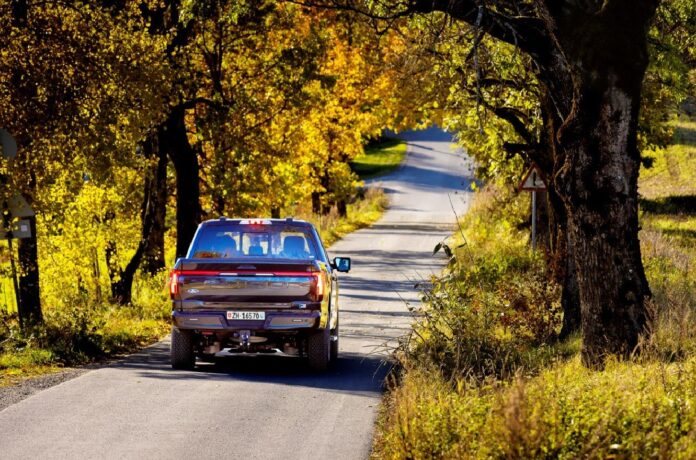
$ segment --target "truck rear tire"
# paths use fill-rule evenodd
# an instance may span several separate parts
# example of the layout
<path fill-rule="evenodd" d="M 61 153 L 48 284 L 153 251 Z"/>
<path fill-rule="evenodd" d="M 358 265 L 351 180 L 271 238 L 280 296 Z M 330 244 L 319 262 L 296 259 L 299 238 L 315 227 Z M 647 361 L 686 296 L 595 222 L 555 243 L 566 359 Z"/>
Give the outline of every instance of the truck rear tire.
<path fill-rule="evenodd" d="M 307 351 L 309 362 L 309 367 L 314 370 L 319 371 L 325 371 L 328 367 L 330 359 L 331 347 L 330 333 L 329 329 L 322 329 L 309 336 L 307 342 Z"/>
<path fill-rule="evenodd" d="M 189 330 L 181 330 L 175 327 L 172 327 L 171 334 L 171 364 L 173 369 L 193 369 L 195 366 L 194 339 L 193 331 Z"/>

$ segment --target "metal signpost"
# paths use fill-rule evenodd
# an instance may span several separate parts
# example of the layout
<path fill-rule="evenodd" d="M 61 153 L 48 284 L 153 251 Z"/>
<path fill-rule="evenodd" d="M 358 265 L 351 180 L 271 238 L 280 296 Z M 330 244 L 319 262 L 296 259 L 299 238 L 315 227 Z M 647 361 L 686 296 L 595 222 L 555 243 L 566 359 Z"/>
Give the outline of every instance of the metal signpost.
<path fill-rule="evenodd" d="M 537 191 L 545 191 L 547 188 L 543 175 L 536 164 L 532 164 L 530 168 L 529 168 L 520 184 L 519 189 L 521 191 L 530 191 L 532 195 L 532 236 L 531 240 L 532 246 L 532 250 L 536 250 L 537 218 Z"/>

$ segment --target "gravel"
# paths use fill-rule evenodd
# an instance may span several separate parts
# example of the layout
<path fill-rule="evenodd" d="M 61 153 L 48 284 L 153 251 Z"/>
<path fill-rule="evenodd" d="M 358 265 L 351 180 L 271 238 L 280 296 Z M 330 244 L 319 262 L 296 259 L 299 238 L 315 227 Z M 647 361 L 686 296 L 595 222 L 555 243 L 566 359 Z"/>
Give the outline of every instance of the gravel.
<path fill-rule="evenodd" d="M 90 370 L 90 368 L 73 368 L 64 370 L 57 373 L 49 374 L 31 378 L 24 380 L 17 384 L 5 387 L 0 387 L 0 411 L 23 400 L 36 393 L 76 377 Z"/>

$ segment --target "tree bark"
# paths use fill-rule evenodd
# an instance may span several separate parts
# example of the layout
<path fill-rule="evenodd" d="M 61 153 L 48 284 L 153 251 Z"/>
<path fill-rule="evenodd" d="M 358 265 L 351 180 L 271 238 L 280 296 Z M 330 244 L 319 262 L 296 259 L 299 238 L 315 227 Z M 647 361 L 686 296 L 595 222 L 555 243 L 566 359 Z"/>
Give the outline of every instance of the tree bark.
<path fill-rule="evenodd" d="M 563 313 L 563 319 L 562 328 L 559 334 L 559 339 L 564 340 L 574 333 L 580 330 L 581 326 L 580 314 L 581 309 L 577 283 L 574 257 L 572 252 L 572 245 L 568 238 L 566 209 L 561 197 L 556 193 L 553 182 L 548 189 L 549 218 L 550 248 L 548 260 L 548 264 L 551 268 L 555 280 L 561 287 L 561 305 Z"/>
<path fill-rule="evenodd" d="M 167 152 L 160 148 L 160 140 L 164 133 L 161 127 L 146 141 L 144 148 L 145 154 L 148 159 L 157 158 L 157 162 L 153 169 L 148 172 L 145 182 L 144 198 L 141 210 L 141 220 L 143 230 L 148 229 L 147 234 L 142 234 L 146 239 L 141 269 L 144 273 L 154 274 L 165 267 L 164 252 L 164 244 L 167 191 L 167 171 L 168 159 Z"/>
<path fill-rule="evenodd" d="M 572 14 L 555 4 L 548 9 L 553 22 L 549 27 L 555 32 L 562 55 L 557 55 L 557 62 L 564 62 L 573 80 L 572 108 L 556 135 L 564 161 L 556 177 L 556 184 L 566 208 L 569 253 L 575 261 L 583 331 L 583 362 L 590 367 L 602 367 L 607 355 L 627 357 L 634 352 L 648 319 L 644 301 L 650 294 L 642 263 L 638 234 L 638 204 L 637 183 L 640 161 L 637 145 L 637 123 L 643 77 L 648 63 L 646 32 L 655 7 L 646 1 L 639 4 L 618 0 L 606 4 L 601 10 L 585 16 L 577 10 Z"/>
<path fill-rule="evenodd" d="M 312 208 L 312 212 L 317 215 L 321 213 L 321 196 L 320 192 L 316 191 L 314 191 L 311 195 Z"/>
<path fill-rule="evenodd" d="M 345 198 L 342 198 L 338 200 L 336 204 L 337 206 L 338 215 L 341 217 L 347 217 L 348 214 L 347 209 L 347 202 Z"/>
<path fill-rule="evenodd" d="M 197 155 L 188 140 L 184 117 L 186 111 L 182 108 L 173 108 L 165 124 L 165 134 L 162 140 L 166 142 L 167 151 L 175 168 L 177 189 L 176 198 L 177 240 L 176 257 L 184 257 L 202 217 L 202 211 L 200 202 L 199 164 Z"/>
<path fill-rule="evenodd" d="M 167 152 L 160 148 L 163 130 L 161 127 L 151 133 L 146 140 L 142 143 L 143 153 L 146 159 L 151 164 L 145 171 L 143 199 L 141 206 L 141 237 L 135 252 L 125 269 L 120 268 L 118 261 L 114 260 L 117 250 L 114 242 L 108 242 L 106 250 L 106 258 L 111 284 L 111 300 L 121 305 L 126 305 L 132 303 L 132 287 L 136 271 L 140 267 L 144 273 L 153 274 L 164 268 L 164 237 L 167 193 L 166 172 L 168 161 Z"/>
<path fill-rule="evenodd" d="M 30 226 L 31 237 L 18 240 L 18 259 L 20 268 L 19 283 L 19 287 L 20 303 L 18 307 L 20 314 L 20 320 L 23 325 L 30 326 L 40 324 L 43 320 L 40 295 L 38 253 L 36 217 L 27 217 Z"/>
<path fill-rule="evenodd" d="M 40 324 L 43 320 L 40 296 L 37 231 L 36 216 L 28 217 L 31 237 L 18 240 L 18 261 L 20 269 L 18 286 L 19 296 L 18 313 L 22 327 Z M 36 186 L 36 177 L 29 166 L 28 155 L 24 149 L 28 149 L 31 144 L 29 137 L 18 136 L 18 146 L 23 147 L 19 161 L 24 161 L 24 165 L 29 172 L 29 193 L 24 195 L 28 203 L 32 205 Z M 11 4 L 12 12 L 12 22 L 15 27 L 24 28 L 27 24 L 29 9 L 29 3 L 25 0 L 13 0 Z M 12 75 L 13 86 L 20 89 L 22 96 L 28 99 L 35 96 L 37 90 L 35 84 L 29 83 L 32 79 L 25 79 L 20 70 L 15 68 Z"/>
<path fill-rule="evenodd" d="M 114 259 L 116 255 L 116 246 L 112 241 L 108 242 L 106 250 L 106 259 L 111 281 L 111 296 L 113 301 L 120 305 L 129 305 L 132 301 L 132 287 L 136 271 L 142 259 L 145 244 L 145 240 L 141 239 L 134 255 L 129 262 L 124 270 L 118 265 L 118 261 Z"/>

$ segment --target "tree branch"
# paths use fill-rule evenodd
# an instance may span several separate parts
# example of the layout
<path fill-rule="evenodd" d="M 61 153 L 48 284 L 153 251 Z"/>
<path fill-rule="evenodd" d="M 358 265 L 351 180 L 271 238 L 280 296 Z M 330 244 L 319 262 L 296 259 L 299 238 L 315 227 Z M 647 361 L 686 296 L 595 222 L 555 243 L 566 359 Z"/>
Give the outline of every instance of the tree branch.
<path fill-rule="evenodd" d="M 529 144 L 535 144 L 536 142 L 535 136 L 527 129 L 526 125 L 520 117 L 521 113 L 517 110 L 509 107 L 493 107 L 487 104 L 486 104 L 491 111 L 499 118 L 509 123 L 525 142 Z"/>
<path fill-rule="evenodd" d="M 536 56 L 542 52 L 549 41 L 543 21 L 539 18 L 531 16 L 512 16 L 497 12 L 485 7 L 483 9 L 483 17 L 479 19 L 479 6 L 484 4 L 477 0 L 412 0 L 409 8 L 412 12 L 427 13 L 438 11 L 446 13 L 455 19 L 463 21 L 473 26 L 480 22 L 481 28 L 488 34 L 497 39 L 517 47 L 523 51 Z"/>

